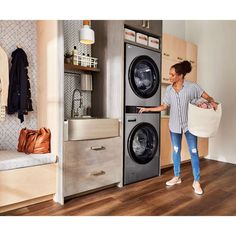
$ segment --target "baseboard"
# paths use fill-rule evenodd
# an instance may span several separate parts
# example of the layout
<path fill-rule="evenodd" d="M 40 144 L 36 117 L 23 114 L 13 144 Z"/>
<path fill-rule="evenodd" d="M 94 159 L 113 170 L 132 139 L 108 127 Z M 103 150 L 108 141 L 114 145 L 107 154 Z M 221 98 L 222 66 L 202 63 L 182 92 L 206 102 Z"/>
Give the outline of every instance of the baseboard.
<path fill-rule="evenodd" d="M 52 200 L 54 196 L 54 194 L 50 194 L 52 195 L 49 195 L 33 199 L 25 201 L 19 203 L 11 204 L 6 206 L 0 207 L 0 215 L 4 215 L 4 213 L 10 211 L 25 207 L 42 202 Z"/>

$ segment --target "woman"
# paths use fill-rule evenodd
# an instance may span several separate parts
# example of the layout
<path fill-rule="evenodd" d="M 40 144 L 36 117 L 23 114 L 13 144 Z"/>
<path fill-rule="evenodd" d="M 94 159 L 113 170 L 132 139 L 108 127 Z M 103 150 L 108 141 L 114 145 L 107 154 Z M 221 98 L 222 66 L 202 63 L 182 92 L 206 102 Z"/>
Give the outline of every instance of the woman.
<path fill-rule="evenodd" d="M 166 185 L 171 186 L 181 183 L 180 173 L 181 149 L 182 134 L 185 134 L 188 145 L 189 150 L 191 157 L 192 169 L 193 171 L 194 181 L 192 186 L 196 194 L 203 194 L 203 191 L 200 185 L 200 172 L 199 159 L 197 147 L 197 137 L 189 132 L 187 124 L 188 118 L 188 104 L 192 101 L 200 98 L 201 97 L 207 100 L 212 105 L 214 109 L 217 109 L 217 104 L 212 97 L 209 96 L 200 86 L 195 83 L 185 80 L 185 75 L 190 72 L 192 68 L 190 62 L 186 61 L 183 61 L 172 66 L 169 73 L 170 77 L 170 81 L 172 84 L 167 87 L 165 95 L 163 100 L 163 104 L 159 106 L 150 108 L 139 107 L 139 113 L 146 112 L 157 111 L 161 111 L 165 110 L 170 106 L 170 113 L 169 126 L 172 144 L 173 148 L 174 177 L 170 180 L 166 182 Z"/>

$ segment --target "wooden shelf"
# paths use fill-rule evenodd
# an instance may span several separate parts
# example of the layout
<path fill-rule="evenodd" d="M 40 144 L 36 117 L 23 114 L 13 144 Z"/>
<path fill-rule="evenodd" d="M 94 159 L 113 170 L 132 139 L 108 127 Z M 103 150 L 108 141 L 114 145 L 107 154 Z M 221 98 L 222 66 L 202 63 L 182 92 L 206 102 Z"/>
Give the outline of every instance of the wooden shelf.
<path fill-rule="evenodd" d="M 79 65 L 67 64 L 65 62 L 64 67 L 65 71 L 72 71 L 76 72 L 83 71 L 95 72 L 99 72 L 101 70 L 97 68 L 88 67 L 84 67 Z"/>

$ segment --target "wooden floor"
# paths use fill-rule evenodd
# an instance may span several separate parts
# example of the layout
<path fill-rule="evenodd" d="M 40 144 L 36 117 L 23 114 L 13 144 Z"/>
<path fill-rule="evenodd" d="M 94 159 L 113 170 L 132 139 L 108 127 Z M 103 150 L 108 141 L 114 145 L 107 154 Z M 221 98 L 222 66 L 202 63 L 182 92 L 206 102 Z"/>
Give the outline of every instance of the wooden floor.
<path fill-rule="evenodd" d="M 171 178 L 173 173 L 172 169 L 163 170 L 161 176 L 143 181 L 120 188 L 115 187 L 69 200 L 62 206 L 52 201 L 45 202 L 6 213 L 3 215 L 52 216 L 93 216 L 155 216 L 161 216 L 165 215 L 178 216 L 195 216 L 236 215 L 236 186 L 235 182 L 236 176 L 236 165 L 211 160 L 201 159 L 201 183 L 204 190 L 204 195 L 200 196 L 194 193 L 192 187 L 193 176 L 190 163 L 182 165 L 182 183 L 178 185 L 170 187 L 165 186 L 165 182 Z"/>

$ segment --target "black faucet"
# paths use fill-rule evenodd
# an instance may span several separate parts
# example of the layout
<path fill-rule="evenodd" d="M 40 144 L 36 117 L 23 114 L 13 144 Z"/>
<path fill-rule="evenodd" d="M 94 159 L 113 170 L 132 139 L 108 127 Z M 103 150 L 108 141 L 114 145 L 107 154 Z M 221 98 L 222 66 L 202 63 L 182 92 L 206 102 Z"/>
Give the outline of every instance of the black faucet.
<path fill-rule="evenodd" d="M 79 89 L 75 89 L 73 92 L 72 99 L 72 103 L 71 114 L 71 118 L 79 118 L 79 109 L 80 108 L 82 107 L 82 94 L 80 90 Z M 75 101 L 79 101 L 79 106 L 80 107 L 75 110 Z M 79 94 L 79 98 L 75 98 L 75 95 L 77 91 Z"/>

